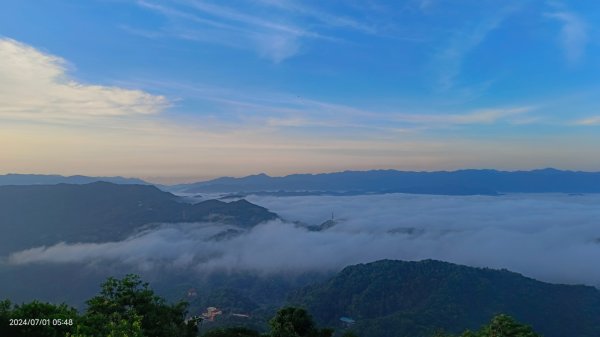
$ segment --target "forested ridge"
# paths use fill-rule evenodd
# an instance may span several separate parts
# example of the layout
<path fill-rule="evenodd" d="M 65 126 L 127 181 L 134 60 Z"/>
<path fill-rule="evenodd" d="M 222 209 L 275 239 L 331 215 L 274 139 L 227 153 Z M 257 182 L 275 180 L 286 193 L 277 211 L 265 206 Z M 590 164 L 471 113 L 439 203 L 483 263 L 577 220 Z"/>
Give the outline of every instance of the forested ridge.
<path fill-rule="evenodd" d="M 600 291 L 594 287 L 552 284 L 541 282 L 510 271 L 468 267 L 440 261 L 428 260 L 413 262 L 383 260 L 371 263 L 349 266 L 328 281 L 301 289 L 290 296 L 289 303 L 307 308 L 315 317 L 320 325 L 338 326 L 340 316 L 348 316 L 357 321 L 354 327 L 363 337 L 424 337 L 439 329 L 454 333 L 458 333 L 465 329 L 476 329 L 496 315 L 507 314 L 531 325 L 546 337 L 600 337 Z"/>
<path fill-rule="evenodd" d="M 0 302 L 0 335 L 8 337 L 188 337 L 196 336 L 211 337 L 329 337 L 337 336 L 348 337 L 361 336 L 348 327 L 337 331 L 331 328 L 318 327 L 309 312 L 303 308 L 290 306 L 281 308 L 269 321 L 267 331 L 258 331 L 242 327 L 233 327 L 210 329 L 202 329 L 202 323 L 206 318 L 188 315 L 186 302 L 169 303 L 164 299 L 156 295 L 151 288 L 136 275 L 128 275 L 122 279 L 110 278 L 103 283 L 99 294 L 88 300 L 86 310 L 82 313 L 64 304 L 57 305 L 35 301 L 19 305 L 13 305 L 7 300 Z M 497 315 L 492 321 L 475 332 L 466 331 L 459 337 L 539 337 L 530 327 L 517 322 L 507 315 Z M 453 337 L 438 330 L 431 337 Z"/>

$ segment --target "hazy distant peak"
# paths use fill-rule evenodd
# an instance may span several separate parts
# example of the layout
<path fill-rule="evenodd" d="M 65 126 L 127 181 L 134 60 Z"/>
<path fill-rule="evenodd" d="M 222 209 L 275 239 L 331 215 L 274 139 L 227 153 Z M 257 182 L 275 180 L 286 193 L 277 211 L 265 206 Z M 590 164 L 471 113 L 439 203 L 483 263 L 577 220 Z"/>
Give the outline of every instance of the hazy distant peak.
<path fill-rule="evenodd" d="M 149 185 L 149 183 L 143 180 L 136 178 L 128 178 L 119 176 L 105 177 L 97 177 L 78 175 L 67 176 L 57 175 L 31 174 L 19 174 L 12 173 L 4 175 L 0 175 L 0 185 L 49 185 L 62 183 L 71 184 L 86 184 L 94 182 L 103 181 L 116 184 L 130 184 Z"/>
<path fill-rule="evenodd" d="M 495 195 L 502 193 L 600 193 L 600 173 L 596 172 L 565 171 L 552 168 L 546 168 L 529 171 L 500 171 L 492 169 L 468 169 L 452 171 L 409 171 L 387 170 L 351 171 L 317 174 L 296 174 L 279 177 L 271 177 L 263 173 L 239 178 L 221 178 L 209 181 L 180 185 L 176 188 L 188 193 L 222 193 L 243 192 L 248 193 L 269 192 L 273 193 L 302 192 L 311 192 L 320 194 L 335 193 L 359 194 L 364 193 L 402 193 L 456 195 Z"/>

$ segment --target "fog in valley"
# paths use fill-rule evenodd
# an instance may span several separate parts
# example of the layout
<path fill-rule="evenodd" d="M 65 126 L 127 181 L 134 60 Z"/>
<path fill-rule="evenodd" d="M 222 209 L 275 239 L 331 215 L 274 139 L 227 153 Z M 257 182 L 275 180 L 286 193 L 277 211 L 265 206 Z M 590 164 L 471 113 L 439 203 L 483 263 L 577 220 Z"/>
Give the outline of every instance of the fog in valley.
<path fill-rule="evenodd" d="M 99 243 L 62 243 L 48 247 L 37 247 L 13 253 L 6 257 L 4 263 L 13 267 L 21 265 L 84 263 L 89 269 L 119 262 L 139 271 L 163 270 L 205 273 L 214 271 L 251 272 L 268 275 L 280 273 L 293 274 L 316 271 L 331 272 L 339 270 L 348 265 L 384 259 L 418 260 L 435 259 L 473 266 L 508 269 L 543 281 L 600 286 L 600 273 L 596 261 L 600 260 L 600 195 L 569 195 L 559 194 L 484 196 L 452 196 L 385 194 L 384 195 L 276 197 L 268 196 L 248 196 L 248 200 L 279 214 L 282 219 L 260 224 L 248 230 L 217 223 L 195 223 L 161 224 L 148 227 L 123 241 Z M 331 219 L 333 213 L 334 221 L 320 231 L 307 229 Z"/>

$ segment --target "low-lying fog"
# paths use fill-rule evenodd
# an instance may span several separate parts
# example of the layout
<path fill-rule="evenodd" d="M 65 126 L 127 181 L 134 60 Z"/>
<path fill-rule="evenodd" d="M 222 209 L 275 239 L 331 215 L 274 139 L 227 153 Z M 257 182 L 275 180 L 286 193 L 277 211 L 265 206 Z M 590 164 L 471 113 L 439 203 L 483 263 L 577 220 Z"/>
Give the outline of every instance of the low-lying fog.
<path fill-rule="evenodd" d="M 62 244 L 49 247 L 39 247 L 11 254 L 8 260 L 12 265 L 46 262 L 62 263 L 79 262 L 94 264 L 115 261 L 124 262 L 145 270 L 160 267 L 202 271 L 215 270 L 257 271 L 263 273 L 339 270 L 347 265 L 383 259 L 419 260 L 429 258 L 481 267 L 505 268 L 543 281 L 600 285 L 600 195 L 508 195 L 496 197 L 486 196 L 443 196 L 388 194 L 380 195 L 332 197 L 323 196 L 284 197 L 250 196 L 248 200 L 278 213 L 285 221 L 273 221 L 259 225 L 249 231 L 236 234 L 234 227 L 217 224 L 166 224 L 143 231 L 121 242 Z M 312 232 L 292 222 L 300 222 L 310 225 L 317 225 L 331 218 L 332 211 L 338 225 L 321 232 Z M 229 229 L 228 235 L 214 235 Z"/>

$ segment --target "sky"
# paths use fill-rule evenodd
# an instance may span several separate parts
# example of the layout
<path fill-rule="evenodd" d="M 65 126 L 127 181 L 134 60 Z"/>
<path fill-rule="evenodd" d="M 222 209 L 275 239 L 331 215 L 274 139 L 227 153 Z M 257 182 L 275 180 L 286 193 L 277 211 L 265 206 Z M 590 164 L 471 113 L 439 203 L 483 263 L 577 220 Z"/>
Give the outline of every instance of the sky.
<path fill-rule="evenodd" d="M 549 167 L 600 172 L 600 84 L 599 41 L 600 3 L 593 1 L 509 1 L 505 0 L 303 1 L 292 0 L 218 1 L 188 0 L 100 0 L 78 1 L 56 0 L 7 0 L 0 7 L 0 172 L 135 176 L 162 182 L 181 182 L 225 176 L 241 176 L 264 172 L 271 175 L 391 168 L 405 170 L 449 170 L 465 168 L 528 169 Z"/>

